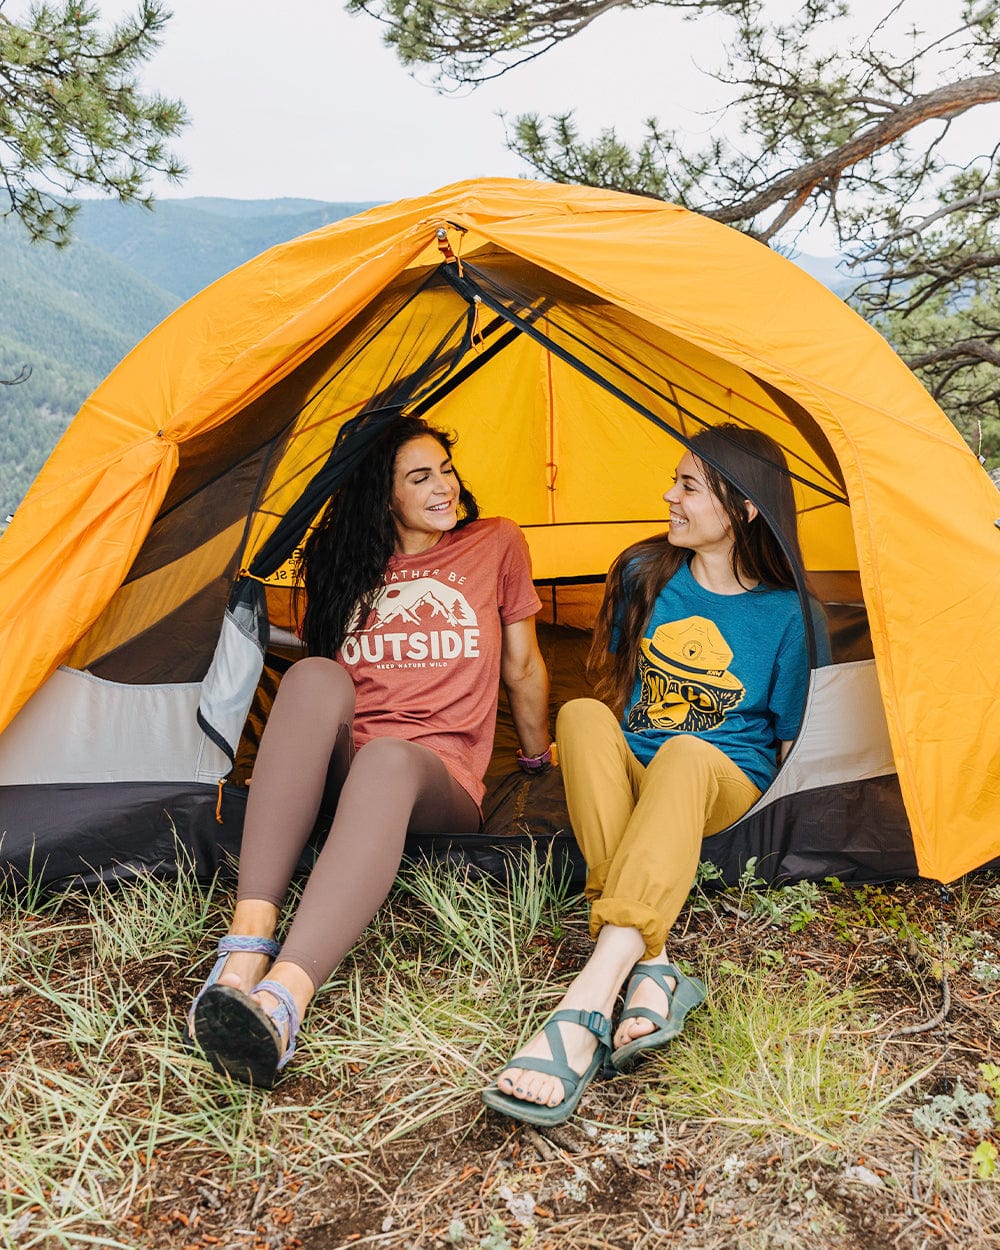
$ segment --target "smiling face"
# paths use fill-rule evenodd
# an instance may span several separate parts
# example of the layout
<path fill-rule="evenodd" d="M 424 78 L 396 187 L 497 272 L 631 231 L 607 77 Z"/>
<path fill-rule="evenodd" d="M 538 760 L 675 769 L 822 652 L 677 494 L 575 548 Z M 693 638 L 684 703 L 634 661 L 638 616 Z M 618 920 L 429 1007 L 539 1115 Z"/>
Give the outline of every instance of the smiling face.
<path fill-rule="evenodd" d="M 689 549 L 704 554 L 715 552 L 728 554 L 733 545 L 732 526 L 722 503 L 709 486 L 700 462 L 690 452 L 686 452 L 678 464 L 673 486 L 662 496 L 670 506 L 670 520 L 669 539 L 672 545 Z"/>
<path fill-rule="evenodd" d="M 432 435 L 422 435 L 403 444 L 397 453 L 393 473 L 393 485 L 389 508 L 397 531 L 396 552 L 402 554 L 416 554 L 435 545 L 443 533 L 454 528 L 458 520 L 459 483 L 448 450 Z"/>

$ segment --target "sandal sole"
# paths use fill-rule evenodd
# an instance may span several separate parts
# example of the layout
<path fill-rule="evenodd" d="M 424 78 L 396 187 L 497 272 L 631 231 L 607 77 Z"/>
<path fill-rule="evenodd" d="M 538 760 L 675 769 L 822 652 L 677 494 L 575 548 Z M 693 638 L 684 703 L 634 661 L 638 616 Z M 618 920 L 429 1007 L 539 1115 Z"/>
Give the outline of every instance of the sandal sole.
<path fill-rule="evenodd" d="M 203 994 L 195 1010 L 195 1035 L 199 1046 L 214 1070 L 222 1075 L 229 1075 L 253 1087 L 270 1089 L 274 1085 L 282 1052 L 280 1036 L 264 1010 L 251 998 L 233 987 L 214 985 Z"/>

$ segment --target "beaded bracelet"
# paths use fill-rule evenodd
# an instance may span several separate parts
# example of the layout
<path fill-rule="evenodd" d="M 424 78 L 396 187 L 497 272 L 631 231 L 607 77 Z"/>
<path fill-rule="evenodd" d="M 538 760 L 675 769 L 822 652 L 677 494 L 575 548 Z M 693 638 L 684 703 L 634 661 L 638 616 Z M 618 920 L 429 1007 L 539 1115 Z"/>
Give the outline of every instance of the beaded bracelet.
<path fill-rule="evenodd" d="M 519 748 L 516 753 L 516 759 L 519 767 L 522 771 L 530 773 L 547 771 L 551 767 L 552 761 L 552 749 L 551 745 L 542 752 L 534 756 L 527 756 Z"/>

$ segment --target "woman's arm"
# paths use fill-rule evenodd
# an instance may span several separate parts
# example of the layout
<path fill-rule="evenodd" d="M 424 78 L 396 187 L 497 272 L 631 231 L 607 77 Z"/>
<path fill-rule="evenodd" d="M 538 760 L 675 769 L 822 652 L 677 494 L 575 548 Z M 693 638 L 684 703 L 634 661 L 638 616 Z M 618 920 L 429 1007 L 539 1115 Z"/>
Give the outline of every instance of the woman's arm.
<path fill-rule="evenodd" d="M 529 617 L 502 628 L 501 677 L 506 690 L 515 726 L 523 755 L 531 757 L 543 754 L 551 745 L 549 721 L 549 683 L 547 671 L 537 643 L 534 617 Z"/>

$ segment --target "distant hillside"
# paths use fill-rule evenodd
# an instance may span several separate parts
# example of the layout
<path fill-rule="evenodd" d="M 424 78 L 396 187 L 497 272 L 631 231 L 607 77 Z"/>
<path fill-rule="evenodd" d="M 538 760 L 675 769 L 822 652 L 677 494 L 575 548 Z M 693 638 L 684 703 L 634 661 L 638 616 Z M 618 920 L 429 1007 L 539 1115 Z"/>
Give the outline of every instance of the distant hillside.
<path fill-rule="evenodd" d="M 17 222 L 0 222 L 0 378 L 15 378 L 25 366 L 32 370 L 27 382 L 0 388 L 0 518 L 10 512 L 24 493 L 59 435 L 91 390 L 137 342 L 179 303 L 177 297 L 156 287 L 101 250 L 81 242 L 64 251 L 30 243 Z"/>
<path fill-rule="evenodd" d="M 372 203 L 327 203 L 296 199 L 249 201 L 199 198 L 160 201 L 152 212 L 107 201 L 84 201 L 75 223 L 76 236 L 111 255 L 154 284 L 185 301 L 220 276 L 275 245 L 371 207 Z"/>
<path fill-rule="evenodd" d="M 100 379 L 144 335 L 180 303 L 179 297 L 141 277 L 135 270 L 87 242 L 79 241 L 66 250 L 30 243 L 17 223 L 5 222 L 0 230 L 0 339 L 13 340 Z"/>
<path fill-rule="evenodd" d="M 75 222 L 76 241 L 64 251 L 29 244 L 19 224 L 0 221 L 0 380 L 16 377 L 23 366 L 31 367 L 29 380 L 17 386 L 0 386 L 0 520 L 18 504 L 56 440 L 89 393 L 145 334 L 182 302 L 234 268 L 271 247 L 373 206 L 375 202 L 332 203 L 289 198 L 254 201 L 198 197 L 160 201 L 152 211 L 108 201 L 83 201 Z M 798 255 L 795 262 L 841 294 L 845 284 L 834 259 Z"/>
<path fill-rule="evenodd" d="M 842 298 L 857 284 L 861 275 L 859 271 L 849 271 L 844 268 L 844 259 L 837 256 L 825 256 L 819 257 L 804 253 L 794 253 L 790 258 L 797 265 Z"/>
<path fill-rule="evenodd" d="M 309 199 L 288 197 L 265 200 L 246 200 L 221 197 L 188 197 L 169 200 L 169 202 L 220 215 L 235 217 L 287 217 L 321 211 L 328 214 L 328 220 L 337 220 L 376 205 L 375 201 L 334 203 Z"/>
<path fill-rule="evenodd" d="M 102 201 L 84 201 L 76 220 L 76 241 L 66 250 L 30 244 L 18 223 L 0 221 L 0 380 L 15 378 L 24 365 L 32 370 L 27 382 L 14 386 L 0 386 L 0 522 L 19 502 L 59 436 L 87 396 L 134 345 L 180 303 L 228 271 L 270 247 L 371 206 L 367 203 L 328 203 L 297 199 L 254 201 L 196 198 L 160 202 L 153 211 Z"/>

